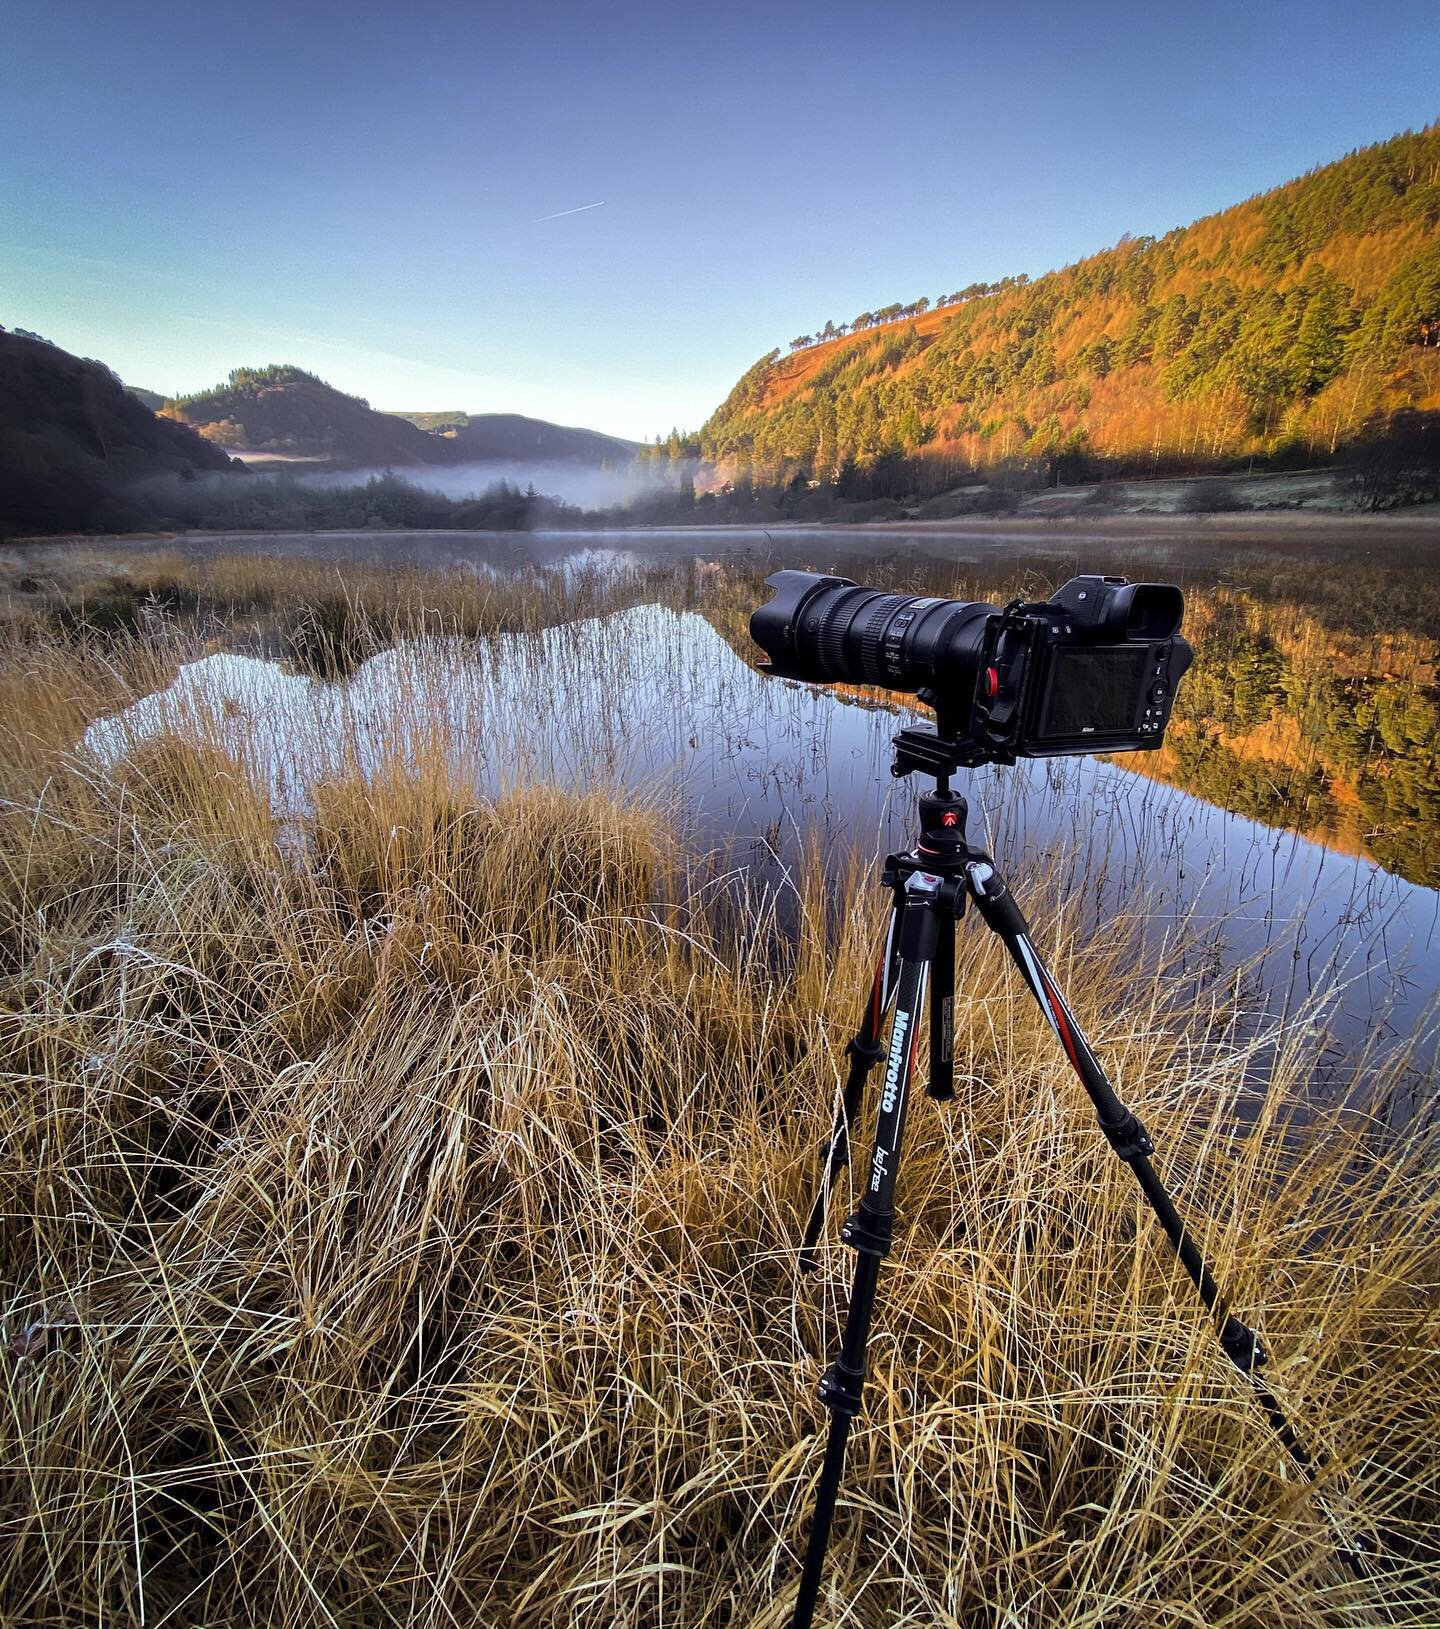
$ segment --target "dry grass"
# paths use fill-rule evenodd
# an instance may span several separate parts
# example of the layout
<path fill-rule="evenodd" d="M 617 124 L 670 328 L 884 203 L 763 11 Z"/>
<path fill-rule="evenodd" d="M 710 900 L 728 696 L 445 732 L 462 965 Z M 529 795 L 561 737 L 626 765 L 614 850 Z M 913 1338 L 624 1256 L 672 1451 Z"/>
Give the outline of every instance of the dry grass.
<path fill-rule="evenodd" d="M 692 602 L 696 591 L 695 572 L 688 559 L 637 562 L 628 569 L 531 564 L 524 570 L 490 571 L 457 561 L 427 569 L 405 560 L 337 563 L 318 558 L 181 550 L 171 544 L 35 545 L 0 553 L 0 631 L 12 645 L 55 634 L 130 651 L 207 643 L 283 656 L 303 669 L 328 677 L 349 672 L 367 656 L 399 639 L 443 634 L 467 638 L 531 630 L 656 600 L 678 607 Z"/>
<path fill-rule="evenodd" d="M 0 1621 L 13 1624 L 778 1626 L 787 1619 L 821 1446 L 813 1388 L 833 1342 L 851 1260 L 832 1244 L 817 1280 L 796 1273 L 795 1246 L 883 900 L 807 875 L 795 934 L 781 932 L 774 903 L 695 883 L 658 810 L 536 786 L 487 803 L 436 753 L 321 787 L 298 844 L 240 763 L 205 742 L 155 741 L 107 777 L 71 750 L 87 719 L 154 685 L 176 656 L 152 640 L 31 634 L 0 658 L 5 794 L 0 912 L 3 1480 Z M 1084 944 L 1044 886 L 1033 905 L 1042 943 L 1226 1279 L 1275 1349 L 1274 1382 L 1337 1464 L 1324 1503 L 1380 1538 L 1379 1580 L 1358 1584 L 1336 1565 L 1330 1530 L 1212 1340 L 1050 1037 L 985 934 L 961 935 L 960 1102 L 916 1105 L 898 1245 L 884 1268 L 868 1409 L 856 1427 L 822 1616 L 835 1625 L 1331 1626 L 1438 1622 L 1440 1215 L 1427 1132 L 1397 1142 L 1358 1115 L 1303 1113 L 1307 1032 L 1282 1037 L 1275 1091 L 1243 1125 L 1233 1113 L 1250 1054 L 1218 1011 L 1182 1012 L 1122 925 L 1104 945 Z"/>

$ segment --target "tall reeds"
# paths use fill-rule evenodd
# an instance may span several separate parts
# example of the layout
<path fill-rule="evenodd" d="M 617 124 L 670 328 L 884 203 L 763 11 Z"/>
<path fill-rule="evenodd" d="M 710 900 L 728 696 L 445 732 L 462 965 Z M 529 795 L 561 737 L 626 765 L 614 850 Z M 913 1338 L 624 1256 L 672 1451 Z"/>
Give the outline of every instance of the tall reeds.
<path fill-rule="evenodd" d="M 884 900 L 829 856 L 801 869 L 785 902 L 703 873 L 675 842 L 664 804 L 538 784 L 481 797 L 436 717 L 433 750 L 336 771 L 282 819 L 245 757 L 203 731 L 142 743 L 107 768 L 75 748 L 87 722 L 162 681 L 177 657 L 154 634 L 29 633 L 0 654 L 5 799 L 0 874 L 1 1622 L 30 1625 L 782 1625 L 793 1594 L 824 1422 L 813 1394 L 843 1307 L 849 1253 L 830 1243 L 817 1278 L 798 1275 L 795 1249 Z M 1262 1033 L 1142 956 L 1124 921 L 1100 944 L 1079 933 L 1080 913 L 1041 879 L 1030 899 L 1040 938 L 1225 1282 L 1274 1350 L 1273 1381 L 1333 1461 L 1318 1497 L 1299 1482 L 1203 1321 L 1037 1013 L 984 933 L 961 934 L 957 1105 L 915 1105 L 898 1244 L 884 1270 L 868 1407 L 854 1434 L 822 1621 L 858 1625 L 1433 1625 L 1440 1617 L 1440 1214 L 1433 1128 L 1420 1117 L 1404 1133 L 1307 1100 L 1314 1012 Z M 1376 1579 L 1356 1582 L 1335 1561 L 1333 1522 L 1376 1536 Z M 1253 1059 L 1262 1047 L 1279 1061 L 1257 1103 Z"/>

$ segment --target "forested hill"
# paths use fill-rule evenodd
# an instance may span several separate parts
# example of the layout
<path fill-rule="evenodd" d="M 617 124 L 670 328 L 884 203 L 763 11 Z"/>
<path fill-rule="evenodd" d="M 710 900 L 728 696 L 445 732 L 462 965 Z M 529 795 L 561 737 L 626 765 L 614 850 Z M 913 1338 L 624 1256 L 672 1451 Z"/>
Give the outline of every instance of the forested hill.
<path fill-rule="evenodd" d="M 787 356 L 773 350 L 746 373 L 699 433 L 699 452 L 727 474 L 825 479 L 903 467 L 914 490 L 936 489 L 965 470 L 1027 465 L 1055 476 L 1214 468 L 1238 456 L 1327 457 L 1377 414 L 1440 407 L 1440 129 L 1440 123 L 1364 150 L 1161 238 L 1132 238 L 1063 270 L 885 308 L 795 339 Z"/>
<path fill-rule="evenodd" d="M 448 460 L 445 442 L 398 416 L 374 411 L 366 400 L 344 393 L 296 366 L 273 365 L 262 368 L 236 368 L 223 385 L 191 395 L 168 399 L 161 410 L 165 416 L 191 426 L 211 442 L 244 456 L 249 453 L 319 462 L 342 467 L 415 467 Z"/>
<path fill-rule="evenodd" d="M 0 533 L 51 531 L 83 527 L 118 530 L 151 524 L 155 516 L 146 485 L 162 475 L 189 479 L 202 472 L 235 469 L 230 458 L 187 428 L 158 418 L 101 363 L 76 357 L 36 335 L 0 331 Z"/>
<path fill-rule="evenodd" d="M 566 462 L 625 469 L 640 449 L 640 444 L 595 431 L 560 425 L 515 414 L 492 413 L 480 414 L 430 412 L 397 414 L 447 442 L 456 460 L 484 462 Z"/>
<path fill-rule="evenodd" d="M 571 462 L 627 468 L 638 446 L 594 431 L 566 427 L 511 414 L 423 413 L 407 414 L 376 411 L 365 399 L 349 395 L 296 366 L 233 369 L 226 383 L 197 394 L 166 400 L 161 412 L 192 427 L 209 440 L 251 460 L 291 459 L 322 463 L 333 468 L 410 468 L 427 465 L 495 462 Z"/>

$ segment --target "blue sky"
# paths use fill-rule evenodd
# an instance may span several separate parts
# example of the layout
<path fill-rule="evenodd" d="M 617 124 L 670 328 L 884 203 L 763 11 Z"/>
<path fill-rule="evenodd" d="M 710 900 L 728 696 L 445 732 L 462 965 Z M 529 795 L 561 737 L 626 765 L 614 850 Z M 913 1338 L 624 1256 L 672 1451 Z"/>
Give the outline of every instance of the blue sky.
<path fill-rule="evenodd" d="M 1158 233 L 1440 113 L 1440 56 L 1433 4 L 1147 4 L 751 5 L 308 3 L 234 5 L 0 0 L 0 323 L 34 329 L 148 387 L 174 393 L 213 384 L 237 364 L 293 361 L 384 408 L 518 411 L 635 436 L 698 425 L 759 354 L 831 319 L 1019 271 L 1037 274 L 1133 233 Z"/>

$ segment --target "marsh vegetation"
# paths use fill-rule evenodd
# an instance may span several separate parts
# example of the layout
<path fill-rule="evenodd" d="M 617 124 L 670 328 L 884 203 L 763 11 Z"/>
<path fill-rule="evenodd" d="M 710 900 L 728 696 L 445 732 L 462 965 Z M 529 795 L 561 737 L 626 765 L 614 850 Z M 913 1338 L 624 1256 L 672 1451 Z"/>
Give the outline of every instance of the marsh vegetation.
<path fill-rule="evenodd" d="M 794 1252 L 885 901 L 867 879 L 884 812 L 847 799 L 884 769 L 867 754 L 887 717 L 771 684 L 757 713 L 733 658 L 765 559 L 653 555 L 477 565 L 472 547 L 447 566 L 85 550 L 15 562 L 0 643 L 0 1046 L 5 1501 L 0 1616 L 26 1624 L 780 1625 L 786 1618 L 822 1445 L 814 1393 L 848 1284 L 848 1253 L 830 1245 L 817 1278 L 798 1275 Z M 1409 1032 L 1347 1046 L 1349 1090 L 1330 1100 L 1312 1090 L 1341 992 L 1322 983 L 1278 1007 L 1190 913 L 1160 913 L 1143 864 L 1104 866 L 1064 844 L 1028 849 L 1026 892 L 1039 939 L 1127 1099 L 1138 1109 L 1219 1273 L 1275 1350 L 1274 1381 L 1332 1461 L 1316 1493 L 1304 1490 L 1218 1350 L 1036 1012 L 985 935 L 960 936 L 959 1103 L 918 1105 L 867 1413 L 857 1426 L 823 1611 L 837 1624 L 1132 1623 L 1280 1628 L 1436 1621 L 1440 1578 L 1440 1244 L 1433 1100 Z M 1378 645 L 1319 599 L 1275 617 L 1289 568 L 1272 562 L 1269 583 L 1195 585 L 1201 652 L 1233 648 L 1240 715 L 1196 711 L 1176 741 L 1212 730 L 1227 748 L 1293 706 L 1289 673 L 1318 686 L 1330 642 L 1354 639 L 1329 678 L 1374 703 L 1372 759 L 1404 759 L 1410 709 L 1379 700 L 1376 649 L 1428 705 L 1437 627 L 1423 602 Z M 869 564 L 964 597 L 1042 590 L 1045 562 Z M 1183 799 L 1124 769 L 1099 764 L 1054 794 L 1113 798 L 1112 834 L 1137 818 L 1114 790 Z M 1374 1536 L 1375 1578 L 1354 1580 L 1335 1561 L 1336 1526 Z M 800 768 L 778 794 L 747 730 L 765 726 Z M 639 640 L 666 654 L 667 719 L 638 680 Z M 1335 707 L 1328 691 L 1295 736 L 1319 754 Z M 660 773 L 689 752 L 708 778 Z"/>

